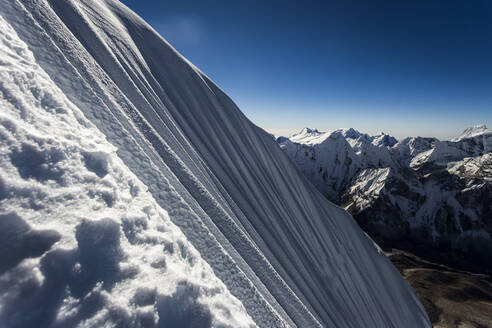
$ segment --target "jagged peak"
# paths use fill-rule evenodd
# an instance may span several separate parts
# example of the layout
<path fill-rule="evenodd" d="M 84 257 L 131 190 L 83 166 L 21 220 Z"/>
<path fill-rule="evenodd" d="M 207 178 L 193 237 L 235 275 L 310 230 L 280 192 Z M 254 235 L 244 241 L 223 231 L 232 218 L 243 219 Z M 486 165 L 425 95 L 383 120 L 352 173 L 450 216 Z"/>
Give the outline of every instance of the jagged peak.
<path fill-rule="evenodd" d="M 377 146 L 384 146 L 391 147 L 395 145 L 398 141 L 397 139 L 392 136 L 387 134 L 383 132 L 382 132 L 377 136 L 373 137 L 373 141 L 372 143 Z"/>

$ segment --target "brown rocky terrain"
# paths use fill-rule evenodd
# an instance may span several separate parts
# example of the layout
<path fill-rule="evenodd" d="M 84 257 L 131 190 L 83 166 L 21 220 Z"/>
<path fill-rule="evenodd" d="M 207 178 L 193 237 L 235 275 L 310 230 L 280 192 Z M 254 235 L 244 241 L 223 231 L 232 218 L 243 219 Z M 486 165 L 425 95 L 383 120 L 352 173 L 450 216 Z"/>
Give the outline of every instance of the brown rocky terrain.
<path fill-rule="evenodd" d="M 423 304 L 434 327 L 439 328 L 479 328 L 492 327 L 492 275 L 478 274 L 458 270 L 442 265 L 426 261 L 408 252 L 393 249 L 386 253 L 392 262 L 413 288 Z"/>

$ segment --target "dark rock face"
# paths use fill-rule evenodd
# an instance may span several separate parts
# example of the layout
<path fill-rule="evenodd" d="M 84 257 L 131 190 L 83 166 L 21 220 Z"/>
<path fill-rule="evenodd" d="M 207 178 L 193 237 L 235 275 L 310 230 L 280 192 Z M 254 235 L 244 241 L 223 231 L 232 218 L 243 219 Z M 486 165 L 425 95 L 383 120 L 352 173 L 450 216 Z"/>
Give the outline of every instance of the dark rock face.
<path fill-rule="evenodd" d="M 409 250 L 427 258 L 451 265 L 482 272 L 492 272 L 492 131 L 485 128 L 478 134 L 472 132 L 451 141 L 440 141 L 434 138 L 407 138 L 394 144 L 387 134 L 373 137 L 349 130 L 338 130 L 325 136 L 319 132 L 315 135 L 306 133 L 277 139 L 278 143 L 310 181 L 332 202 L 339 204 L 349 211 L 365 231 L 382 247 L 393 247 Z"/>

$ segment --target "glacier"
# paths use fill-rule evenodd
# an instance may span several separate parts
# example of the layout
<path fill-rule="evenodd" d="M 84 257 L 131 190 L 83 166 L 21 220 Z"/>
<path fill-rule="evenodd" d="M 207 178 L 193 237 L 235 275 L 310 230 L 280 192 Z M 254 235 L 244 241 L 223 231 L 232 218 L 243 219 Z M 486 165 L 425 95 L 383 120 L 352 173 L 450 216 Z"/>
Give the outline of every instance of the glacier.
<path fill-rule="evenodd" d="M 100 327 L 430 327 L 426 312 L 414 293 L 386 257 L 345 210 L 328 202 L 298 171 L 270 135 L 249 121 L 223 91 L 172 47 L 146 23 L 117 0 L 2 0 L 0 8 L 0 231 L 0 252 L 7 255 L 0 260 L 0 327 Z"/>

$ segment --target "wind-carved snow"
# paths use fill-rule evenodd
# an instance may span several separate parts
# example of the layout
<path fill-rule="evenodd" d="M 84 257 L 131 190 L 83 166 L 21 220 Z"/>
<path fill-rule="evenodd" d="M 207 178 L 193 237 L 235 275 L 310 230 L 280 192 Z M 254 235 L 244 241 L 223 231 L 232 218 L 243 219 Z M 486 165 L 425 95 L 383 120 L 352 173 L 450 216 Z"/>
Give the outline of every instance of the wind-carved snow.
<path fill-rule="evenodd" d="M 32 54 L 4 19 L 0 17 L 0 107 L 0 188 L 0 327 L 72 327 L 79 326 L 184 327 L 210 326 L 251 327 L 254 323 L 241 304 L 227 289 L 171 220 L 167 212 L 158 205 L 142 183 L 121 161 L 105 138 L 63 94 L 36 63 Z"/>
<path fill-rule="evenodd" d="M 180 309 L 195 309 L 200 303 L 209 309 L 211 326 L 248 324 L 252 321 L 261 327 L 430 327 L 425 311 L 413 292 L 389 261 L 360 229 L 348 213 L 325 200 L 291 163 L 269 134 L 252 124 L 217 86 L 179 54 L 142 20 L 117 1 L 15 0 L 1 5 L 0 12 L 34 54 L 37 62 L 61 91 L 106 138 L 117 149 L 116 154 L 126 166 L 148 189 L 153 199 L 193 245 L 227 289 L 220 289 L 224 296 L 229 291 L 242 305 L 231 298 L 230 307 L 212 306 L 196 283 L 182 284 L 166 294 L 176 298 L 160 298 L 150 306 L 154 293 L 144 291 L 130 297 L 164 317 Z M 90 250 L 95 241 L 84 238 L 88 231 L 101 230 L 102 235 L 109 234 L 110 247 L 120 260 L 119 267 L 131 258 L 123 243 L 134 238 L 133 230 L 142 231 L 140 220 L 130 222 L 132 229 L 120 236 L 120 245 L 114 240 L 115 222 L 125 229 L 125 221 L 106 215 L 112 221 L 98 220 L 95 227 L 78 217 L 71 217 L 74 226 L 82 225 L 81 231 L 76 228 L 72 243 L 80 248 L 79 241 Z M 110 179 L 114 164 L 104 160 L 108 150 L 82 148 L 78 160 L 96 181 Z M 63 162 L 54 152 L 53 160 L 36 173 L 45 184 L 63 178 L 58 168 Z M 100 213 L 111 213 L 119 202 L 107 185 L 102 191 L 93 195 L 100 203 Z M 55 217 L 46 216 L 47 229 L 34 222 L 26 221 L 37 234 L 45 230 L 57 230 Z M 20 146 L 8 160 L 22 164 L 26 151 Z M 89 275 L 91 281 L 102 281 L 100 288 L 104 291 L 106 272 Z M 30 180 L 31 169 L 18 165 L 14 172 Z M 99 326 L 92 319 L 98 317 L 90 311 L 84 325 Z M 134 254 L 137 258 L 147 250 L 137 245 Z M 43 245 L 50 244 L 54 237 L 47 233 Z M 65 202 L 71 202 L 59 197 L 59 214 Z M 158 242 L 161 251 L 169 251 L 167 244 Z M 33 153 L 43 152 L 45 148 L 37 147 Z M 210 293 L 218 286 L 213 280 Z M 84 260 L 78 259 L 83 273 Z M 148 279 L 166 279 L 165 275 Z M 179 306 L 182 299 L 187 306 Z M 128 299 L 120 297 L 118 303 Z"/>

